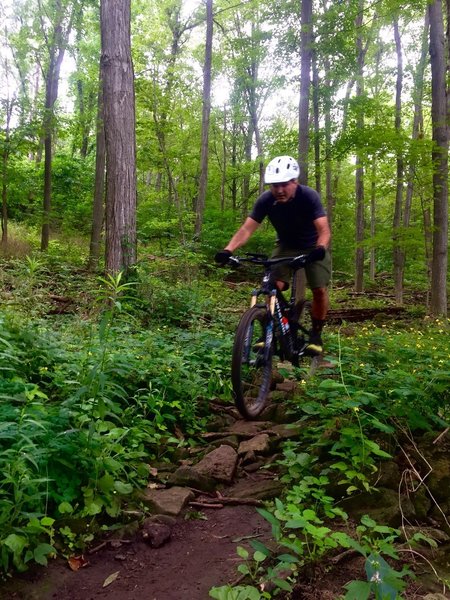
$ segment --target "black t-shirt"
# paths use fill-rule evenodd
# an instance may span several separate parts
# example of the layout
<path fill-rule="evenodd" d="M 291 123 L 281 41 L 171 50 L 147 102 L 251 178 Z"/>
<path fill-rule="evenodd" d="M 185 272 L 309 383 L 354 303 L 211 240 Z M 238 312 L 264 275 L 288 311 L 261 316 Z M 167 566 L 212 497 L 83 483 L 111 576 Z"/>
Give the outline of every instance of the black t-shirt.
<path fill-rule="evenodd" d="M 259 223 L 267 216 L 277 232 L 279 242 L 288 248 L 299 249 L 307 249 L 315 247 L 318 235 L 313 221 L 326 215 L 318 193 L 311 188 L 303 185 L 298 185 L 295 196 L 287 202 L 278 202 L 270 191 L 264 192 L 257 200 L 249 216 Z"/>

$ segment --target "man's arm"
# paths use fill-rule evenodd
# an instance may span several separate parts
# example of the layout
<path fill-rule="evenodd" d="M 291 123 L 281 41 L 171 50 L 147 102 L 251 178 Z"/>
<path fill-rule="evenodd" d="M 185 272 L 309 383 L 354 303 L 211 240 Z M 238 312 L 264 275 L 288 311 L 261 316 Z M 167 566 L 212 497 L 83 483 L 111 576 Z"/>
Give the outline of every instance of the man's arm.
<path fill-rule="evenodd" d="M 331 233 L 327 217 L 323 216 L 318 218 L 313 222 L 318 234 L 318 238 L 316 244 L 318 246 L 322 246 L 328 249 L 331 238 Z"/>
<path fill-rule="evenodd" d="M 234 252 L 238 248 L 244 245 L 255 231 L 257 230 L 260 225 L 261 224 L 250 217 L 248 217 L 243 224 L 234 235 L 229 242 L 225 248 L 225 250 L 229 250 L 230 252 Z"/>

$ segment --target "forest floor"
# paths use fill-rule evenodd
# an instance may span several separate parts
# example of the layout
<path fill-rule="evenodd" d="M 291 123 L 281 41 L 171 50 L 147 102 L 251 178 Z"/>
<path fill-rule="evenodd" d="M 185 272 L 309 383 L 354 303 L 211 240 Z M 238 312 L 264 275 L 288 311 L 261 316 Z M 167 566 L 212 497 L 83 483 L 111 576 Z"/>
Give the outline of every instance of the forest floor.
<path fill-rule="evenodd" d="M 81 558 L 69 561 L 60 558 L 50 562 L 48 568 L 35 568 L 0 585 L 0 599 L 5 600 L 96 600 L 104 597 L 110 600 L 208 600 L 210 588 L 241 581 L 236 567 L 243 561 L 236 553 L 237 545 L 250 549 L 249 540 L 256 539 L 270 544 L 271 536 L 269 523 L 259 515 L 255 507 L 244 504 L 234 506 L 202 507 L 201 511 L 187 508 L 173 522 L 169 539 L 159 547 L 152 547 L 142 539 L 142 531 L 136 530 L 130 534 L 116 533 L 103 541 L 97 540 Z M 345 551 L 338 556 L 325 559 L 303 574 L 290 598 L 294 600 L 333 600 L 342 597 L 345 584 L 356 579 L 365 579 L 363 558 Z M 237 475 L 230 484 L 221 488 L 220 494 L 226 497 L 233 496 L 241 483 L 250 488 L 271 479 L 263 469 L 248 472 L 238 468 Z M 437 592 L 438 587 L 413 582 L 403 597 L 412 600 L 423 598 L 450 598 Z M 235 414 L 237 430 L 249 426 Z"/>

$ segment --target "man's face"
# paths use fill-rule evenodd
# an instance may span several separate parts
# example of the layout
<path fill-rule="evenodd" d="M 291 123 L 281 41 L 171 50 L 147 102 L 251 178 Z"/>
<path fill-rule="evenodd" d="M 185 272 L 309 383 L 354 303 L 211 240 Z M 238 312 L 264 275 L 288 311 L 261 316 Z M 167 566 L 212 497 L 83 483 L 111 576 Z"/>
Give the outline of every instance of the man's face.
<path fill-rule="evenodd" d="M 290 200 L 295 194 L 296 189 L 298 184 L 295 178 L 287 182 L 277 183 L 271 184 L 270 188 L 272 193 L 275 197 L 277 202 L 286 202 Z"/>

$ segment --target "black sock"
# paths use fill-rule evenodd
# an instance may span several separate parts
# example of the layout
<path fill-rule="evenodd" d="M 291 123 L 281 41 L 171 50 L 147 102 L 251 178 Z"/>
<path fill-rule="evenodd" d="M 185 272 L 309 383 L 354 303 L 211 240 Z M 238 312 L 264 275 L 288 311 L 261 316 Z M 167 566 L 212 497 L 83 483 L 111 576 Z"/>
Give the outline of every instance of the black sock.
<path fill-rule="evenodd" d="M 325 320 L 318 319 L 314 318 L 312 318 L 312 334 L 320 336 L 322 332 L 323 327 L 325 323 Z"/>

